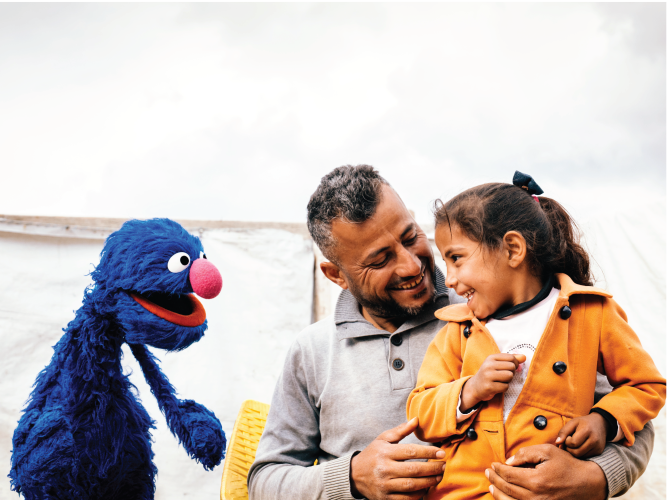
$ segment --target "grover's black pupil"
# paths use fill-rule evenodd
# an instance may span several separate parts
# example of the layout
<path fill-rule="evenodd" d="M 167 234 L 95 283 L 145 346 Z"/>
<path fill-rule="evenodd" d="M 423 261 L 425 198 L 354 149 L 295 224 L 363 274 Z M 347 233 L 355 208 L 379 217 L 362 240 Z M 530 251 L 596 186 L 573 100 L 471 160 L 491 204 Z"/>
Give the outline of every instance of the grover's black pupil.
<path fill-rule="evenodd" d="M 207 259 L 207 258 L 206 254 L 203 254 L 203 258 L 206 259 Z"/>
<path fill-rule="evenodd" d="M 187 265 L 189 262 L 189 258 L 186 256 L 181 256 L 180 261 L 182 265 Z"/>

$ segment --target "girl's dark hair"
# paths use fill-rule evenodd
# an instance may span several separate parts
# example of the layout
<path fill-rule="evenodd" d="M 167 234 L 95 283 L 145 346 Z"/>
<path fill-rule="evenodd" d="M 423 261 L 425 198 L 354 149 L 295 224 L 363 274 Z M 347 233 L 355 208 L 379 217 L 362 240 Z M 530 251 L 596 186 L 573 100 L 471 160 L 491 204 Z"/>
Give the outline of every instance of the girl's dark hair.
<path fill-rule="evenodd" d="M 488 183 L 466 190 L 445 203 L 440 200 L 435 201 L 435 221 L 436 227 L 442 224 L 459 227 L 469 238 L 480 243 L 490 249 L 497 249 L 501 247 L 504 235 L 510 231 L 517 231 L 525 238 L 527 246 L 527 259 L 533 273 L 544 279 L 552 273 L 566 273 L 576 284 L 593 286 L 593 281 L 588 254 L 579 243 L 580 233 L 575 222 L 561 205 L 553 199 L 539 196 L 539 203 L 525 190 L 514 185 L 501 183 Z"/>

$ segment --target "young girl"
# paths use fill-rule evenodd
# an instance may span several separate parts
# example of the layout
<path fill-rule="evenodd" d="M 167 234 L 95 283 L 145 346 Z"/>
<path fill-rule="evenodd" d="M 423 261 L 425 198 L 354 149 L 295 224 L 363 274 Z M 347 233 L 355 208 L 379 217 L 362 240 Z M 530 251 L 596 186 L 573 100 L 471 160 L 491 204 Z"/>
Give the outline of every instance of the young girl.
<path fill-rule="evenodd" d="M 516 172 L 513 185 L 498 183 L 486 184 L 469 189 L 444 204 L 437 204 L 435 241 L 447 266 L 446 284 L 467 299 L 467 304 L 457 304 L 439 310 L 435 316 L 448 323 L 431 342 L 407 405 L 408 419 L 419 417 L 419 427 L 415 434 L 424 441 L 442 443 L 446 464 L 443 480 L 429 493 L 428 498 L 467 499 L 492 498 L 484 471 L 497 461 L 501 463 L 525 446 L 548 443 L 559 445 L 578 458 L 600 454 L 608 440 L 633 445 L 635 432 L 657 416 L 665 401 L 665 381 L 627 323 L 626 315 L 605 290 L 592 287 L 589 257 L 577 241 L 574 223 L 562 206 L 552 199 L 534 196 L 543 192 L 530 176 Z M 615 389 L 594 405 L 594 391 L 597 372 L 606 376 Z"/>

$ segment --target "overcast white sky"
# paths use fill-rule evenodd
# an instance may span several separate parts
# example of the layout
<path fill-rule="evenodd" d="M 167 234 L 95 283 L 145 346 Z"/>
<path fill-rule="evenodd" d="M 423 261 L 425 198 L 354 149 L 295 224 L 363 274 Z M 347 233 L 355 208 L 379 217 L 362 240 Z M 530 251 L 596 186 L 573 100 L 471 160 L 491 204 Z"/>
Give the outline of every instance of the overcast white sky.
<path fill-rule="evenodd" d="M 665 197 L 665 4 L 186 4 L 4 4 L 0 6 L 0 213 L 49 215 L 303 221 L 308 199 L 323 175 L 340 164 L 372 163 L 393 184 L 420 221 L 429 221 L 432 200 L 490 180 L 510 182 L 515 168 L 533 175 L 546 192 L 577 214 L 611 208 L 641 209 L 642 200 Z"/>

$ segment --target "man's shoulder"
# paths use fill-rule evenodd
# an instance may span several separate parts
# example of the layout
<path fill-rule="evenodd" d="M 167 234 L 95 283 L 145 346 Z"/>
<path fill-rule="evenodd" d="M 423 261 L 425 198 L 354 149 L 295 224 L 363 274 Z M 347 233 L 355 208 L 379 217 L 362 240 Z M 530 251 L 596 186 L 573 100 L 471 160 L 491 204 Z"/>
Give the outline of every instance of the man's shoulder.
<path fill-rule="evenodd" d="M 292 352 L 298 351 L 305 355 L 317 357 L 326 356 L 332 343 L 333 337 L 336 331 L 336 326 L 333 315 L 331 315 L 304 328 L 296 337 L 291 347 Z"/>
<path fill-rule="evenodd" d="M 333 315 L 331 315 L 309 325 L 298 334 L 295 341 L 300 343 L 325 342 L 331 335 L 335 334 L 336 327 Z"/>

